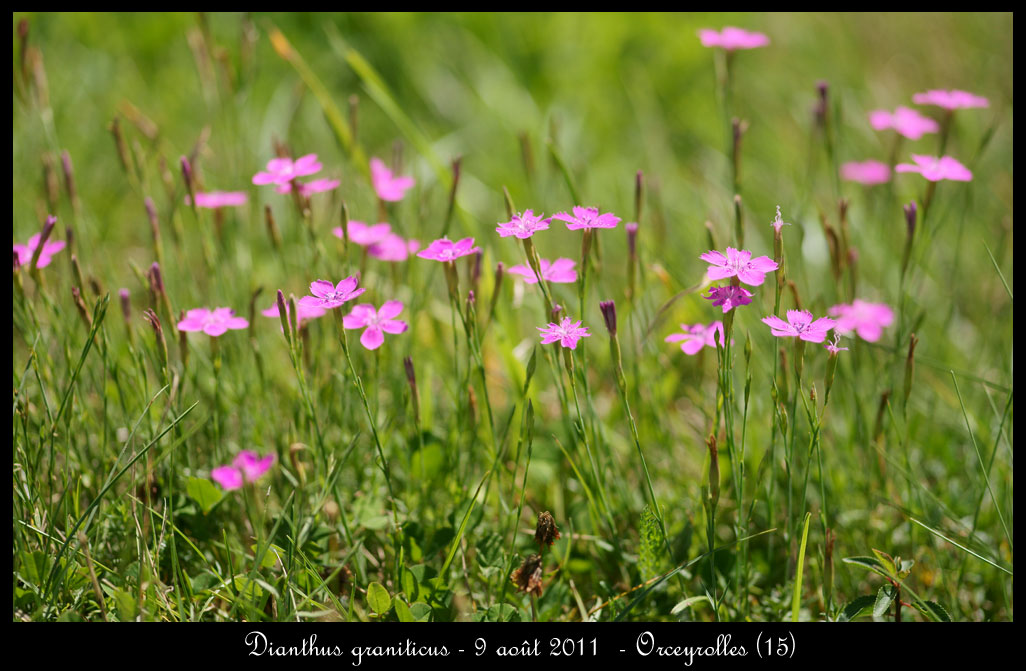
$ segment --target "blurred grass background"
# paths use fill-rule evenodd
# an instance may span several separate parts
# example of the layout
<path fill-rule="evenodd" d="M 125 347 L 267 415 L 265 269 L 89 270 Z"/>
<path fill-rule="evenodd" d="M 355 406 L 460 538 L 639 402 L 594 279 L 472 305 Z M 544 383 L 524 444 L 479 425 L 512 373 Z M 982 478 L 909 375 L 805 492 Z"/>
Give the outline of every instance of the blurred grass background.
<path fill-rule="evenodd" d="M 544 140 L 554 136 L 586 202 L 631 219 L 635 171 L 646 175 L 648 193 L 641 237 L 649 296 L 643 312 L 648 319 L 672 294 L 699 281 L 704 267 L 696 256 L 709 247 L 705 222 L 710 220 L 721 250 L 730 238 L 733 217 L 725 127 L 717 99 L 714 51 L 700 46 L 697 29 L 735 25 L 769 34 L 771 46 L 735 55 L 734 112 L 750 124 L 743 143 L 742 191 L 748 220 L 746 248 L 770 254 L 774 208 L 782 205 L 793 280 L 817 316 L 837 300 L 826 284 L 830 262 L 818 216 L 834 217 L 838 194 L 851 199 L 850 220 L 859 255 L 860 297 L 897 304 L 898 262 L 905 233 L 900 204 L 921 196 L 925 182 L 916 175 L 897 176 L 891 188 L 842 183 L 837 194 L 813 129 L 817 81 L 827 81 L 835 117 L 838 161 L 888 158 L 893 136 L 869 128 L 868 111 L 911 104 L 912 94 L 932 88 L 960 88 L 989 98 L 989 109 L 957 111 L 949 151 L 975 172 L 972 184 L 941 183 L 930 222 L 934 234 L 911 302 L 923 365 L 917 368 L 916 471 L 964 516 L 970 516 L 981 479 L 947 369 L 970 373 L 960 387 L 982 445 L 993 441 L 1005 395 L 1012 387 L 1012 306 L 983 243 L 1012 287 L 1012 16 L 1008 14 L 205 14 L 76 14 L 14 13 L 12 26 L 29 19 L 30 43 L 42 48 L 53 123 L 15 101 L 13 125 L 14 240 L 26 240 L 46 214 L 40 155 L 67 149 L 73 161 L 84 214 L 80 220 L 79 252 L 108 287 L 134 286 L 126 258 L 145 268 L 152 261 L 145 212 L 124 177 L 108 126 L 117 114 L 129 136 L 166 156 L 177 179 L 177 156 L 189 153 L 204 127 L 211 128 L 201 164 L 207 189 L 249 190 L 252 200 L 238 232 L 261 240 L 233 254 L 245 281 L 215 283 L 202 295 L 189 285 L 189 272 L 167 272 L 170 291 L 215 305 L 245 306 L 252 285 L 274 286 L 281 274 L 268 260 L 260 204 L 277 196 L 251 186 L 249 178 L 273 156 L 272 136 L 285 140 L 297 155 L 316 152 L 330 176 L 341 177 L 353 219 L 373 218 L 373 195 L 334 137 L 318 102 L 266 38 L 273 25 L 281 30 L 345 111 L 350 95 L 359 95 L 359 138 L 369 155 L 389 157 L 402 137 L 404 162 L 419 182 L 414 196 L 401 204 L 395 226 L 424 241 L 436 237 L 447 194 L 426 158 L 371 98 L 340 50 L 350 46 L 371 63 L 442 163 L 463 156 L 460 201 L 468 216 L 456 220 L 456 234 L 475 236 L 492 262 L 519 263 L 521 251 L 494 236 L 495 222 L 506 220 L 500 187 L 508 186 L 518 207 L 551 213 L 572 206 L 561 176 L 549 160 Z M 670 317 L 642 348 L 681 378 L 655 382 L 645 420 L 651 440 L 689 443 L 682 453 L 652 457 L 666 501 L 678 474 L 692 498 L 702 476 L 701 420 L 678 418 L 666 403 L 682 396 L 700 402 L 688 379 L 695 371 L 679 351 L 660 342 L 673 322 L 713 319 L 706 303 L 693 295 L 675 305 Z M 996 583 L 983 579 L 984 595 L 966 600 L 960 615 L 969 619 L 1010 618 L 1010 600 L 998 604 Z M 197 30 L 233 82 L 206 88 Z M 578 256 L 576 237 L 547 238 L 543 256 Z M 159 133 L 150 141 L 125 118 L 134 109 L 155 123 Z M 876 386 L 853 402 L 861 421 L 872 423 Z M 1011 449 L 995 465 L 1008 470 L 1000 499 L 1011 514 Z M 935 152 L 934 136 L 904 144 L 901 154 Z M 755 354 L 772 363 L 776 344 L 760 332 Z M 753 415 L 769 417 L 765 389 L 753 395 Z M 994 518 L 986 514 L 995 556 L 1005 557 Z M 881 363 L 875 371 L 901 388 L 900 371 Z M 623 296 L 614 279 L 607 279 L 598 298 Z M 532 149 L 534 174 L 524 169 L 521 135 Z M 599 334 L 602 323 L 593 305 L 584 320 Z M 610 268 L 624 255 L 620 244 L 610 241 Z M 867 357 L 885 359 L 885 351 L 857 342 Z M 863 531 L 868 542 L 889 534 L 880 526 Z M 834 449 L 848 449 L 860 437 L 854 429 Z M 26 344 L 15 339 L 15 368 Z M 337 199 L 321 213 L 336 219 Z M 12 61 L 20 67 L 17 38 Z M 880 344 L 891 346 L 892 329 Z"/>

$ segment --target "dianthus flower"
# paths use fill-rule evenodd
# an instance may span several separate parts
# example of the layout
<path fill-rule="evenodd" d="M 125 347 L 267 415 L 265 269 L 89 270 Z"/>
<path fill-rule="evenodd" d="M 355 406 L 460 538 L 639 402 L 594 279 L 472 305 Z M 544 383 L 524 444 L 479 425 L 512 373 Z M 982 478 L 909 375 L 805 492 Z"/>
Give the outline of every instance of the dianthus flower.
<path fill-rule="evenodd" d="M 824 348 L 828 350 L 831 355 L 835 355 L 839 353 L 839 351 L 848 351 L 848 347 L 839 347 L 840 334 L 835 331 L 833 342 L 828 342 L 824 344 Z"/>
<path fill-rule="evenodd" d="M 301 303 L 297 303 L 297 325 L 302 325 L 303 321 L 321 317 L 326 314 L 326 310 L 322 307 L 305 305 Z M 280 313 L 278 305 L 274 304 L 269 308 L 261 311 L 261 314 L 267 317 L 276 318 L 280 319 Z M 286 320 L 288 320 L 290 307 L 285 302 Z"/>
<path fill-rule="evenodd" d="M 950 110 L 965 108 L 985 108 L 989 106 L 989 102 L 986 98 L 960 90 L 935 90 L 914 94 L 913 102 L 920 105 L 935 105 Z"/>
<path fill-rule="evenodd" d="M 249 324 L 246 319 L 235 316 L 234 310 L 228 307 L 222 307 L 212 310 L 205 308 L 198 308 L 187 311 L 185 318 L 176 325 L 180 331 L 192 332 L 201 331 L 213 337 L 223 335 L 228 329 L 236 330 L 248 328 Z"/>
<path fill-rule="evenodd" d="M 340 180 L 334 180 L 325 178 L 303 183 L 295 182 L 298 186 L 300 195 L 307 198 L 314 194 L 332 190 L 340 186 Z M 283 194 L 290 193 L 292 189 L 292 182 L 278 185 L 276 190 Z"/>
<path fill-rule="evenodd" d="M 837 333 L 846 334 L 855 331 L 860 338 L 870 342 L 876 342 L 882 334 L 882 329 L 891 325 L 894 319 L 894 312 L 887 304 L 867 302 L 856 298 L 851 304 L 841 304 L 835 305 L 828 309 L 828 314 L 837 318 L 834 328 Z"/>
<path fill-rule="evenodd" d="M 847 181 L 852 181 L 867 185 L 874 185 L 889 182 L 891 175 L 891 168 L 885 163 L 873 160 L 845 162 L 841 165 L 839 170 L 841 178 Z"/>
<path fill-rule="evenodd" d="M 391 231 L 390 225 L 384 221 L 374 225 L 369 225 L 361 221 L 354 220 L 347 222 L 346 232 L 349 241 L 362 246 L 367 246 L 381 241 L 387 237 Z M 335 227 L 332 232 L 336 237 L 343 238 L 343 229 L 340 227 Z"/>
<path fill-rule="evenodd" d="M 244 192 L 234 192 L 212 191 L 207 193 L 199 192 L 196 193 L 196 206 L 205 208 L 214 209 L 225 207 L 235 207 L 244 205 L 247 201 L 247 194 Z M 191 198 L 186 194 L 185 199 L 186 204 L 191 205 Z"/>
<path fill-rule="evenodd" d="M 706 47 L 719 47 L 729 51 L 740 49 L 749 49 L 767 46 L 770 42 L 768 37 L 764 34 L 756 32 L 751 32 L 740 28 L 728 26 L 719 31 L 711 29 L 703 29 L 698 32 L 702 45 Z"/>
<path fill-rule="evenodd" d="M 869 113 L 870 125 L 876 130 L 894 129 L 898 134 L 912 140 L 918 140 L 926 133 L 935 133 L 939 131 L 939 124 L 932 119 L 921 114 L 914 109 L 903 106 L 899 106 L 893 113 L 886 110 L 875 110 Z"/>
<path fill-rule="evenodd" d="M 622 220 L 611 213 L 599 214 L 598 208 L 590 208 L 575 206 L 572 209 L 573 215 L 566 213 L 558 213 L 552 216 L 551 219 L 557 219 L 566 222 L 568 230 L 603 228 L 608 229 L 614 227 Z"/>
<path fill-rule="evenodd" d="M 763 318 L 762 321 L 771 327 L 771 334 L 777 337 L 796 337 L 809 342 L 823 342 L 828 331 L 835 326 L 835 320 L 826 317 L 814 320 L 811 312 L 796 310 L 787 310 L 787 322 L 774 315 Z"/>
<path fill-rule="evenodd" d="M 276 158 L 269 161 L 265 171 L 258 172 L 253 178 L 253 183 L 258 185 L 269 184 L 281 185 L 286 184 L 299 177 L 313 174 L 321 170 L 322 166 L 317 160 L 317 154 L 308 154 L 294 161 L 289 158 Z"/>
<path fill-rule="evenodd" d="M 577 273 L 574 269 L 575 261 L 568 258 L 559 258 L 552 262 L 545 259 L 538 259 L 542 276 L 546 281 L 556 283 L 571 283 L 577 281 Z M 527 284 L 537 284 L 538 279 L 534 272 L 529 266 L 521 265 L 516 265 L 507 269 L 508 273 L 522 276 Z"/>
<path fill-rule="evenodd" d="M 702 324 L 696 324 L 690 327 L 684 323 L 680 325 L 684 333 L 675 333 L 668 336 L 663 340 L 667 342 L 682 342 L 681 350 L 689 355 L 693 355 L 706 346 L 715 348 L 717 344 L 717 333 L 720 346 L 725 346 L 725 336 L 722 321 L 715 321 L 707 326 Z"/>
<path fill-rule="evenodd" d="M 934 182 L 946 179 L 957 181 L 971 181 L 972 173 L 962 164 L 957 160 L 949 156 L 939 157 L 912 154 L 913 164 L 902 163 L 895 166 L 895 171 L 903 173 L 908 172 L 915 172 L 919 173 L 928 180 Z"/>
<path fill-rule="evenodd" d="M 37 233 L 30 237 L 27 245 L 13 244 L 13 253 L 17 255 L 19 266 L 26 266 L 30 263 L 34 253 L 39 244 L 41 234 Z M 53 255 L 62 250 L 66 245 L 65 241 L 47 241 L 43 246 L 37 262 L 36 267 L 41 268 L 45 267 L 51 263 Z"/>
<path fill-rule="evenodd" d="M 766 273 L 777 270 L 778 264 L 767 256 L 763 256 L 753 259 L 751 251 L 734 249 L 728 246 L 725 255 L 717 251 L 711 251 L 701 254 L 699 258 L 711 264 L 706 273 L 711 280 L 717 280 L 735 276 L 743 283 L 754 286 L 762 285 Z"/>
<path fill-rule="evenodd" d="M 368 246 L 367 252 L 369 256 L 387 261 L 405 261 L 409 255 L 417 252 L 420 247 L 419 241 L 415 239 L 404 240 L 400 235 L 390 233 L 382 239 Z"/>
<path fill-rule="evenodd" d="M 574 322 L 568 317 L 564 317 L 559 324 L 550 322 L 546 327 L 535 327 L 541 332 L 542 338 L 541 344 L 548 344 L 559 341 L 561 346 L 575 350 L 578 342 L 581 337 L 590 337 L 591 334 L 587 332 L 588 327 L 582 327 L 580 320 Z"/>
<path fill-rule="evenodd" d="M 358 280 L 354 275 L 340 281 L 337 286 L 328 281 L 322 280 L 317 280 L 310 284 L 311 295 L 304 296 L 298 301 L 298 306 L 314 307 L 326 309 L 333 309 L 361 295 L 367 289 L 357 288 Z"/>
<path fill-rule="evenodd" d="M 518 215 L 513 215 L 511 221 L 498 224 L 496 230 L 502 238 L 512 235 L 520 239 L 528 238 L 532 236 L 534 232 L 548 229 L 551 218 L 543 218 L 542 215 L 534 215 L 533 211 L 529 209 Z"/>
<path fill-rule="evenodd" d="M 402 199 L 406 190 L 412 188 L 415 184 L 414 178 L 407 176 L 396 177 L 379 158 L 372 158 L 370 164 L 373 186 L 379 198 L 384 201 L 398 201 Z"/>
<path fill-rule="evenodd" d="M 419 252 L 417 256 L 422 258 L 444 262 L 449 262 L 461 257 L 480 251 L 480 247 L 473 247 L 474 240 L 471 236 L 455 242 L 449 240 L 445 238 L 435 240 L 425 249 Z"/>
<path fill-rule="evenodd" d="M 360 304 L 355 306 L 350 313 L 343 318 L 343 324 L 346 329 L 365 328 L 360 340 L 361 344 L 368 350 L 375 350 L 384 343 L 384 333 L 397 334 L 405 332 L 409 327 L 406 322 L 394 319 L 402 310 L 404 306 L 402 302 L 396 301 L 386 301 L 378 311 L 372 304 Z"/>
<path fill-rule="evenodd" d="M 254 482 L 270 468 L 276 458 L 272 453 L 261 459 L 257 453 L 247 450 L 243 450 L 236 456 L 231 465 L 220 466 L 211 470 L 211 477 L 226 490 L 230 491 L 241 488 L 245 482 Z"/>
<path fill-rule="evenodd" d="M 714 287 L 710 288 L 710 294 L 702 297 L 712 301 L 714 306 L 721 306 L 724 314 L 735 308 L 744 305 L 750 304 L 753 294 L 742 287 L 738 286 L 728 285 L 729 286 Z"/>

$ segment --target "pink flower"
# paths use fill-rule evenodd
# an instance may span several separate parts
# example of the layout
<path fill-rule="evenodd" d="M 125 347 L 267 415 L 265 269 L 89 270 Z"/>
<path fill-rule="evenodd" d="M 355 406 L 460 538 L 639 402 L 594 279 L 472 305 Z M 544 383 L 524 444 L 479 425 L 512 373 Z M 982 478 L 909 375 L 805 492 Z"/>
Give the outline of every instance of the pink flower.
<path fill-rule="evenodd" d="M 663 340 L 667 342 L 677 342 L 682 341 L 681 350 L 688 355 L 693 355 L 706 346 L 715 348 L 717 344 L 715 335 L 719 334 L 719 346 L 725 346 L 725 336 L 722 321 L 717 321 L 708 325 L 696 324 L 690 327 L 684 323 L 680 325 L 684 333 L 675 333 L 668 336 Z"/>
<path fill-rule="evenodd" d="M 408 176 L 394 177 L 392 173 L 380 159 L 372 157 L 370 164 L 373 186 L 379 198 L 385 201 L 398 201 L 403 198 L 405 191 L 413 187 L 415 183 L 414 178 Z"/>
<path fill-rule="evenodd" d="M 611 213 L 599 214 L 598 208 L 588 208 L 576 206 L 572 208 L 573 216 L 566 213 L 557 213 L 550 218 L 561 220 L 567 223 L 568 230 L 572 230 L 598 228 L 613 228 L 622 220 Z"/>
<path fill-rule="evenodd" d="M 571 283 L 577 281 L 577 274 L 574 269 L 575 261 L 568 258 L 559 258 L 553 262 L 543 259 L 538 259 L 542 276 L 546 281 L 556 283 Z M 516 265 L 509 268 L 506 272 L 524 277 L 525 283 L 534 284 L 538 282 L 537 276 L 529 266 Z"/>
<path fill-rule="evenodd" d="M 924 93 L 918 93 L 913 96 L 914 103 L 921 105 L 934 105 L 951 110 L 963 108 L 985 108 L 989 106 L 989 101 L 983 97 L 959 90 L 929 90 Z"/>
<path fill-rule="evenodd" d="M 578 342 L 581 337 L 590 337 L 591 334 L 587 332 L 588 327 L 582 327 L 580 320 L 574 322 L 568 317 L 564 317 L 558 325 L 554 323 L 548 323 L 547 327 L 535 327 L 541 332 L 542 338 L 541 344 L 548 344 L 559 341 L 562 346 L 572 349 L 576 349 Z"/>
<path fill-rule="evenodd" d="M 869 118 L 871 126 L 876 130 L 883 130 L 892 128 L 902 136 L 913 140 L 917 140 L 927 133 L 935 133 L 939 131 L 939 125 L 932 119 L 922 115 L 917 111 L 911 108 L 900 106 L 893 113 L 883 110 L 870 111 Z"/>
<path fill-rule="evenodd" d="M 362 246 L 367 246 L 381 241 L 390 234 L 391 229 L 389 223 L 383 222 L 373 225 L 369 225 L 361 221 L 354 220 L 347 223 L 347 231 L 349 241 Z M 337 227 L 332 230 L 336 237 L 343 238 L 343 228 Z"/>
<path fill-rule="evenodd" d="M 727 26 L 720 32 L 710 29 L 699 30 L 699 35 L 702 45 L 706 47 L 720 47 L 728 51 L 733 51 L 739 49 L 749 49 L 767 46 L 770 39 L 764 34 L 756 32 L 750 32 L 740 28 Z"/>
<path fill-rule="evenodd" d="M 240 317 L 236 317 L 232 308 L 222 307 L 211 310 L 204 308 L 190 309 L 183 320 L 177 324 L 177 328 L 182 331 L 191 332 L 201 331 L 213 337 L 222 335 L 229 329 L 236 330 L 248 328 L 249 324 L 247 320 Z"/>
<path fill-rule="evenodd" d="M 322 280 L 317 280 L 310 284 L 311 295 L 303 296 L 298 302 L 298 306 L 331 309 L 338 307 L 362 294 L 367 289 L 357 288 L 358 280 L 354 275 L 340 281 L 337 286 L 328 281 Z"/>
<path fill-rule="evenodd" d="M 420 247 L 419 241 L 415 239 L 404 240 L 400 235 L 390 233 L 382 239 L 368 246 L 367 253 L 372 257 L 387 261 L 405 261 L 409 255 L 417 252 Z"/>
<path fill-rule="evenodd" d="M 839 347 L 840 334 L 835 331 L 834 338 L 832 343 L 825 343 L 824 348 L 828 350 L 832 354 L 830 355 L 835 355 L 839 353 L 839 351 L 848 351 L 848 347 Z"/>
<path fill-rule="evenodd" d="M 774 315 L 763 318 L 762 321 L 771 327 L 771 334 L 777 337 L 798 337 L 802 340 L 812 342 L 823 342 L 828 331 L 835 326 L 835 320 L 826 317 L 813 321 L 813 314 L 807 311 L 787 310 L 787 322 Z"/>
<path fill-rule="evenodd" d="M 710 263 L 707 274 L 712 281 L 737 276 L 741 282 L 754 286 L 762 285 L 766 273 L 777 270 L 778 264 L 768 257 L 763 256 L 753 259 L 750 251 L 736 249 L 728 247 L 725 255 L 717 251 L 711 251 L 701 254 L 699 258 Z"/>
<path fill-rule="evenodd" d="M 266 167 L 266 172 L 259 172 L 253 177 L 252 182 L 257 185 L 270 184 L 284 185 L 299 177 L 313 174 L 321 170 L 322 166 L 317 160 L 316 154 L 308 154 L 294 161 L 289 158 L 276 158 L 269 161 Z"/>
<path fill-rule="evenodd" d="M 20 266 L 26 266 L 30 263 L 34 253 L 39 244 L 41 234 L 37 233 L 29 238 L 27 246 L 18 244 L 13 244 L 13 253 L 17 255 Z M 37 263 L 37 267 L 41 268 L 45 267 L 51 263 L 52 256 L 63 249 L 66 245 L 65 241 L 48 241 L 44 244 Z"/>
<path fill-rule="evenodd" d="M 870 342 L 876 342 L 882 334 L 882 329 L 891 325 L 894 319 L 893 310 L 887 305 L 883 303 L 872 303 L 856 299 L 850 304 L 841 304 L 833 306 L 828 310 L 828 314 L 838 318 L 834 328 L 837 333 L 846 334 L 854 331 L 863 339 Z"/>
<path fill-rule="evenodd" d="M 204 193 L 200 192 L 196 192 L 196 206 L 200 207 L 214 209 L 231 206 L 235 207 L 244 205 L 247 201 L 247 194 L 244 192 L 233 192 L 213 191 Z M 186 194 L 185 199 L 185 203 L 190 206 L 191 202 L 190 197 Z"/>
<path fill-rule="evenodd" d="M 355 306 L 350 313 L 343 318 L 343 324 L 346 329 L 366 328 L 360 339 L 361 344 L 368 350 L 375 350 L 384 343 L 384 333 L 397 334 L 405 332 L 408 328 L 408 324 L 403 321 L 392 319 L 402 311 L 404 303 L 397 301 L 386 301 L 378 311 L 372 304 L 360 304 Z"/>
<path fill-rule="evenodd" d="M 730 285 L 728 286 L 716 287 L 710 288 L 710 295 L 702 297 L 712 301 L 714 306 L 722 306 L 723 314 L 739 306 L 750 304 L 753 294 L 742 287 Z"/>
<path fill-rule="evenodd" d="M 776 208 L 776 213 L 775 220 L 771 224 L 774 228 L 776 233 L 779 233 L 784 225 L 791 225 L 791 224 L 782 220 L 781 209 L 779 205 Z"/>
<path fill-rule="evenodd" d="M 457 258 L 471 254 L 480 251 L 480 247 L 473 247 L 474 238 L 470 237 L 453 242 L 445 238 L 433 241 L 428 247 L 417 254 L 417 257 L 445 262 L 453 261 Z"/>
<path fill-rule="evenodd" d="M 298 186 L 300 195 L 307 198 L 316 193 L 333 190 L 341 184 L 340 180 L 323 179 L 320 179 L 305 183 L 295 182 Z M 280 193 L 285 194 L 290 193 L 292 189 L 292 182 L 278 185 L 276 190 Z"/>
<path fill-rule="evenodd" d="M 231 465 L 226 465 L 215 468 L 211 471 L 211 477 L 227 491 L 238 489 L 242 487 L 244 482 L 254 482 L 269 469 L 274 462 L 275 457 L 272 453 L 261 459 L 257 453 L 247 450 L 243 450 L 236 457 Z"/>
<path fill-rule="evenodd" d="M 840 167 L 840 177 L 847 181 L 852 181 L 867 185 L 883 184 L 889 181 L 891 176 L 890 167 L 885 163 L 873 159 L 860 162 L 856 161 L 843 163 Z"/>
<path fill-rule="evenodd" d="M 297 302 L 297 315 L 298 313 L 297 325 L 302 325 L 303 321 L 320 317 L 326 314 L 326 310 L 318 306 L 310 306 Z M 280 319 L 280 313 L 277 303 L 267 309 L 260 312 L 263 316 Z M 286 315 L 288 319 L 289 309 L 287 302 L 285 305 Z"/>
<path fill-rule="evenodd" d="M 520 239 L 528 238 L 532 236 L 534 232 L 548 229 L 551 218 L 542 218 L 542 215 L 534 215 L 532 210 L 528 209 L 519 215 L 514 215 L 509 222 L 498 224 L 496 230 L 502 238 L 512 235 Z"/>
<path fill-rule="evenodd" d="M 931 156 L 912 154 L 913 164 L 902 163 L 895 166 L 896 173 L 915 172 L 919 173 L 928 180 L 934 182 L 946 179 L 957 181 L 971 181 L 972 173 L 956 159 L 948 156 L 938 158 Z"/>

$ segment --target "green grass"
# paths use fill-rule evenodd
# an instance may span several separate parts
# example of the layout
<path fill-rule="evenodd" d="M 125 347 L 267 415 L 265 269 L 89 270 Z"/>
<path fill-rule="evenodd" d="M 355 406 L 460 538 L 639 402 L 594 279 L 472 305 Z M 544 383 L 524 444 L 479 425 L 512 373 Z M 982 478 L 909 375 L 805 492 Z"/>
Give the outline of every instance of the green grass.
<path fill-rule="evenodd" d="M 14 14 L 13 239 L 23 245 L 51 213 L 68 247 L 37 273 L 15 272 L 12 297 L 14 619 L 31 620 L 848 620 L 995 620 L 1013 620 L 1012 331 L 1012 18 L 1009 14 L 865 15 Z M 624 225 L 596 232 L 586 284 L 551 284 L 549 297 L 591 330 L 569 362 L 559 346 L 538 344 L 549 296 L 508 273 L 496 288 L 495 267 L 525 263 L 525 246 L 493 232 L 511 208 L 551 214 L 590 204 L 639 224 L 637 275 L 631 279 Z M 959 88 L 988 97 L 990 108 L 956 111 L 944 151 L 973 170 L 972 182 L 940 182 L 932 193 L 914 173 L 873 188 L 835 179 L 841 161 L 890 158 L 894 134 L 870 129 L 868 111 L 904 105 L 927 88 Z M 461 259 L 455 296 L 435 261 L 382 262 L 330 235 L 343 216 L 372 223 L 380 218 L 366 162 L 372 155 L 402 166 L 418 185 L 382 214 L 399 234 L 422 241 L 473 236 L 483 252 L 480 279 L 471 287 L 471 261 Z M 773 255 L 773 215 L 782 208 L 784 273 L 793 291 L 772 273 L 727 327 L 732 345 L 690 357 L 664 340 L 677 326 L 725 318 L 698 294 L 706 266 L 697 255 L 743 242 L 756 255 Z M 339 280 L 358 271 L 366 302 L 402 301 L 409 328 L 372 353 L 348 330 L 344 349 L 333 316 L 310 320 L 290 343 L 277 320 L 260 316 L 280 290 L 299 299 L 315 278 Z M 853 297 L 889 303 L 897 317 L 877 343 L 845 337 L 826 402 L 827 352 L 811 342 L 805 348 L 799 385 L 792 342 L 772 337 L 760 318 L 801 305 L 818 316 Z M 297 156 L 315 152 L 341 189 L 313 196 L 310 215 L 251 177 L 275 155 L 275 141 Z M 771 46 L 733 55 L 727 95 L 723 94 L 724 54 L 701 47 L 696 30 L 727 24 L 768 33 Z M 223 216 L 185 206 L 179 157 L 189 156 L 205 190 L 247 190 L 250 203 Z M 244 448 L 276 456 L 275 466 L 254 485 L 224 493 L 209 474 Z M 252 325 L 217 338 L 176 332 L 179 310 L 230 305 Z M 530 240 L 540 257 L 581 259 L 581 235 L 557 222 Z M 540 554 L 541 586 L 525 594 L 509 576 L 532 554 Z M 902 205 L 916 199 L 921 214 L 906 273 L 900 268 L 907 235 Z M 541 512 L 551 511 L 561 538 L 542 548 L 530 537 Z M 616 301 L 619 336 L 611 348 L 598 301 Z M 937 153 L 937 135 L 900 145 L 896 157 Z M 826 133 L 812 115 L 820 79 L 829 83 Z M 729 121 L 746 120 L 735 184 Z M 145 274 L 159 255 L 167 298 L 152 295 Z M 142 312 L 152 307 L 163 325 L 168 364 Z M 858 259 L 833 269 L 830 236 Z M 154 200 L 161 237 L 156 247 L 143 201 Z M 267 234 L 265 203 L 280 230 L 280 246 Z M 62 151 L 74 165 L 74 191 L 61 172 Z M 117 292 L 129 289 L 132 315 L 123 319 Z M 80 287 L 90 325 L 75 307 L 71 287 Z M 402 363 L 411 356 L 418 386 L 413 394 Z M 115 118 L 127 157 L 125 168 L 110 127 Z M 22 18 L 29 26 L 27 59 L 17 33 Z M 716 446 L 718 478 L 710 483 L 710 443 Z M 911 334 L 917 338 L 912 372 L 906 362 Z M 846 224 L 840 223 L 838 199 L 849 200 Z"/>

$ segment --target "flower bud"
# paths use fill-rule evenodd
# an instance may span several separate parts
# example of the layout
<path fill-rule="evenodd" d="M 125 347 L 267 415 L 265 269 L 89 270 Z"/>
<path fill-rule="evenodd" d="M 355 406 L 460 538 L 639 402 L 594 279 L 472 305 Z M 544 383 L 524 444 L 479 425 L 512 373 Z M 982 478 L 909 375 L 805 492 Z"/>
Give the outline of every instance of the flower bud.
<path fill-rule="evenodd" d="M 616 309 L 614 301 L 610 300 L 611 301 L 601 301 L 599 305 L 605 324 L 610 336 L 615 337 L 617 334 L 617 320 Z"/>
<path fill-rule="evenodd" d="M 151 308 L 144 312 L 144 318 L 152 327 L 155 336 L 158 359 L 162 372 L 166 378 L 168 361 L 167 346 L 161 323 L 158 316 Z"/>
<path fill-rule="evenodd" d="M 77 212 L 80 205 L 78 197 L 72 162 L 68 152 L 64 150 L 61 155 L 62 170 L 64 175 L 65 183 L 69 198 L 74 210 Z"/>
<path fill-rule="evenodd" d="M 276 224 L 270 204 L 265 204 L 265 221 L 267 230 L 273 247 L 277 250 L 279 250 L 281 246 L 281 238 L 280 233 Z M 345 225 L 343 225 L 343 231 L 347 230 L 346 229 Z"/>
<path fill-rule="evenodd" d="M 521 566 L 514 570 L 511 576 L 512 582 L 517 586 L 517 590 L 540 597 L 543 591 L 542 584 L 543 571 L 542 568 L 542 558 L 540 554 L 532 554 L 522 562 Z"/>
<path fill-rule="evenodd" d="M 276 296 L 276 303 L 283 332 L 290 347 L 292 346 L 292 336 L 291 329 L 288 318 L 288 311 L 286 305 L 285 298 L 282 290 L 278 289 Z"/>
<path fill-rule="evenodd" d="M 711 508 L 715 508 L 718 502 L 720 490 L 720 475 L 718 457 L 717 441 L 714 434 L 710 434 L 706 441 L 709 451 L 710 458 L 709 475 L 709 496 Z"/>
<path fill-rule="evenodd" d="M 914 351 L 918 341 L 917 337 L 914 333 L 910 335 L 909 342 L 908 352 L 906 360 L 903 393 L 904 403 L 907 405 L 908 400 L 913 382 L 914 374 Z"/>
<path fill-rule="evenodd" d="M 72 294 L 75 305 L 80 316 L 87 329 L 90 329 L 92 325 L 92 320 L 87 306 L 81 295 L 80 289 L 76 286 L 71 289 Z"/>

